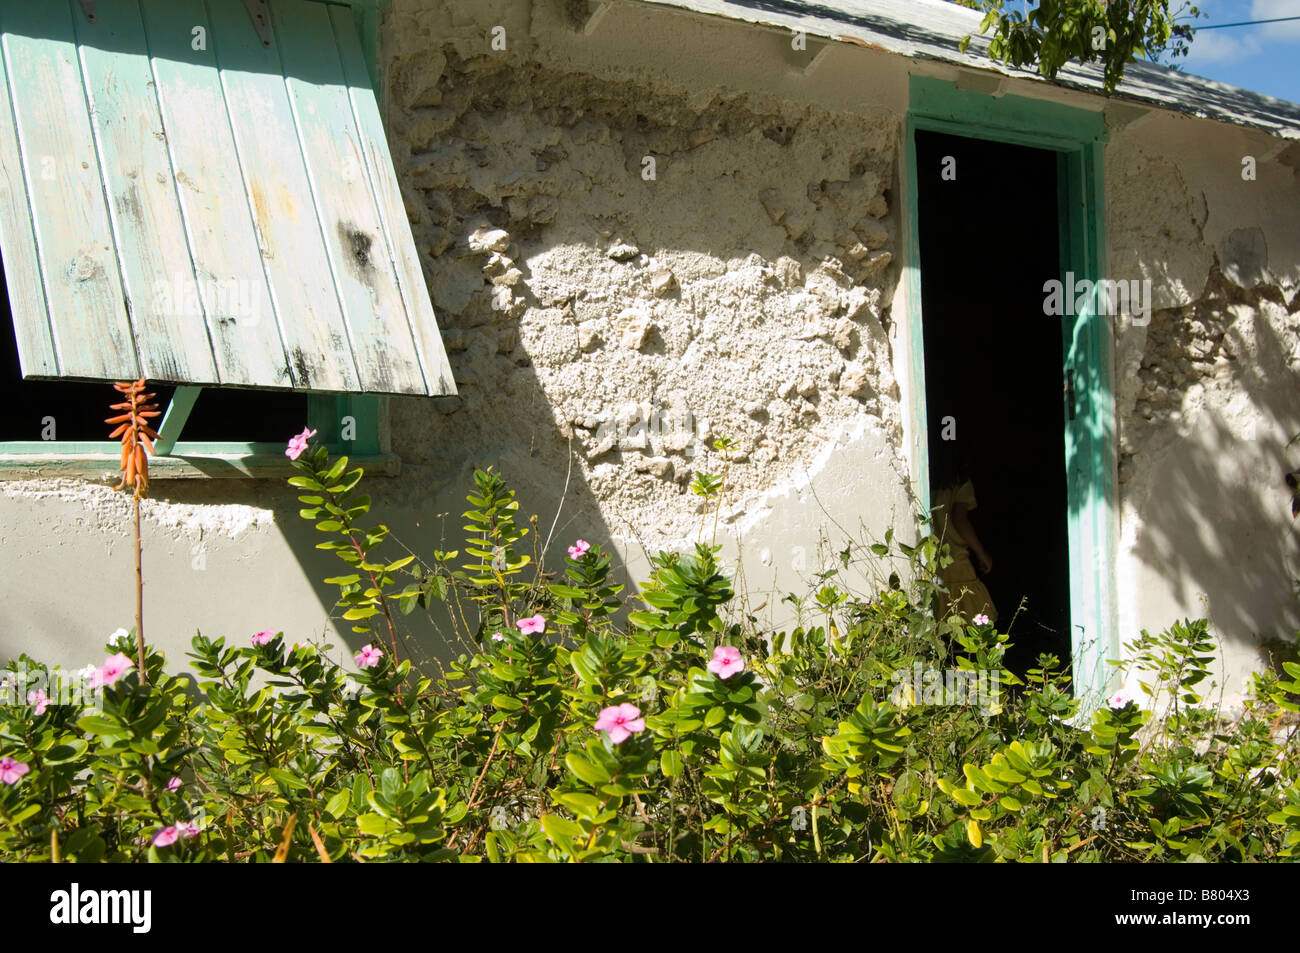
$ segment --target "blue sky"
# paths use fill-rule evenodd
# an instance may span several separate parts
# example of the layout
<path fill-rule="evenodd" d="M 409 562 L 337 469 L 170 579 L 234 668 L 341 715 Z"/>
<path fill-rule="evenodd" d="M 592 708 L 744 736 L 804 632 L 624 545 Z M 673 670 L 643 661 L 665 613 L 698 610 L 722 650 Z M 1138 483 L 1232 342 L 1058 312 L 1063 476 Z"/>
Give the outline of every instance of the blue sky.
<path fill-rule="evenodd" d="M 1178 61 L 1184 71 L 1295 102 L 1300 104 L 1300 20 L 1289 22 L 1223 29 L 1198 31 L 1188 56 Z M 1207 17 L 1198 18 L 1196 22 L 1199 26 L 1300 15 L 1300 0 L 1197 0 L 1196 4 Z M 1171 7 L 1177 11 L 1181 0 L 1173 0 Z"/>

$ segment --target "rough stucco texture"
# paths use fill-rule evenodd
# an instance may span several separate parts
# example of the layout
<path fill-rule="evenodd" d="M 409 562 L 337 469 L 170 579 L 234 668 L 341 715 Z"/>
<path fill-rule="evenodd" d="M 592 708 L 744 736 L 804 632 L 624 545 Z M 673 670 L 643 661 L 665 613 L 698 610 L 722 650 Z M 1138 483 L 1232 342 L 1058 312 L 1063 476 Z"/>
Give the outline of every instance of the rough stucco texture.
<path fill-rule="evenodd" d="M 546 27 L 519 17 L 529 4 L 484 5 L 470 14 L 439 3 L 401 3 L 390 20 L 389 133 L 461 396 L 440 400 L 437 414 L 421 401 L 393 401 L 393 447 L 412 463 L 431 462 L 448 447 L 515 449 L 515 463 L 564 478 L 570 446 L 601 512 L 652 548 L 674 545 L 699 529 L 698 500 L 686 490 L 694 469 L 719 470 L 711 439 L 723 433 L 738 442 L 729 475 L 736 497 L 752 497 L 796 475 L 848 420 L 874 417 L 880 439 L 901 447 L 898 401 L 887 334 L 895 237 L 887 192 L 894 174 L 897 122 L 788 106 L 736 93 L 687 90 L 572 72 L 547 63 L 546 30 L 573 30 L 562 17 Z M 489 30 L 504 23 L 507 51 L 485 54 Z"/>
<path fill-rule="evenodd" d="M 1256 180 L 1242 179 L 1242 157 L 1271 144 L 1247 139 L 1238 131 L 1175 117 L 1160 117 L 1134 131 L 1115 134 L 1107 154 L 1107 200 L 1112 277 L 1150 277 L 1155 308 L 1146 327 L 1119 319 L 1116 351 L 1121 537 L 1118 565 L 1121 638 L 1133 638 L 1142 627 L 1157 631 L 1179 618 L 1208 616 L 1223 647 L 1217 681 L 1230 694 L 1244 690 L 1247 673 L 1267 661 L 1266 642 L 1291 639 L 1300 622 L 1292 581 L 1300 572 L 1300 548 L 1283 474 L 1300 463 L 1289 441 L 1300 432 L 1300 394 L 1295 385 L 1300 358 L 1300 266 L 1294 215 L 1300 204 L 1300 185 L 1293 169 L 1279 162 L 1260 162 Z"/>

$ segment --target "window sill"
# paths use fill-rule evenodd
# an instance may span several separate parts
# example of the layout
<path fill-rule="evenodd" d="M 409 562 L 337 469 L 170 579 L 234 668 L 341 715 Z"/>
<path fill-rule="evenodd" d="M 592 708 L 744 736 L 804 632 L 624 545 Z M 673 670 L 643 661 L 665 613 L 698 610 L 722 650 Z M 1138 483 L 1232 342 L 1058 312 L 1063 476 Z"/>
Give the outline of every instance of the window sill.
<path fill-rule="evenodd" d="M 301 473 L 282 452 L 276 453 L 185 453 L 149 457 L 150 482 L 175 479 L 283 479 Z M 0 480 L 51 478 L 80 478 L 110 484 L 120 482 L 120 454 L 82 453 L 23 454 L 0 454 Z M 400 472 L 400 459 L 395 453 L 349 456 L 349 464 L 363 466 L 367 476 L 397 476 Z"/>

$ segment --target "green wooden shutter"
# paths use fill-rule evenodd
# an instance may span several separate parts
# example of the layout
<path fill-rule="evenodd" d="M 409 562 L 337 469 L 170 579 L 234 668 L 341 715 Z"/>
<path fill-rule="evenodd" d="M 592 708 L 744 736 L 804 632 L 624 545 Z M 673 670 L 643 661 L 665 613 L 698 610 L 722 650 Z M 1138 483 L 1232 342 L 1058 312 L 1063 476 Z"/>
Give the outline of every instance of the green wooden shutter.
<path fill-rule="evenodd" d="M 0 0 L 0 233 L 23 375 L 42 378 L 127 379 L 357 393 L 452 394 L 455 390 L 408 222 L 351 8 L 306 0 L 271 0 L 269 21 L 259 33 L 243 0 L 49 0 Z"/>

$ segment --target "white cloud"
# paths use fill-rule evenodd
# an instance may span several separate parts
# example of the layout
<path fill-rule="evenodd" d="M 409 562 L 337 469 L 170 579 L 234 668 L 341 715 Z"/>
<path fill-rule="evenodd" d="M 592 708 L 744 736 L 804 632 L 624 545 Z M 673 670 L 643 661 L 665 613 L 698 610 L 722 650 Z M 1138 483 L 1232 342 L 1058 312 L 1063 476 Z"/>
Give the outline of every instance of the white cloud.
<path fill-rule="evenodd" d="M 1250 19 L 1273 19 L 1291 16 L 1300 16 L 1300 3 L 1295 0 L 1253 0 Z M 1300 40 L 1300 19 L 1287 22 L 1264 24 L 1251 29 L 1261 31 L 1270 40 Z"/>
<path fill-rule="evenodd" d="M 1241 35 L 1230 35 L 1230 31 L 1215 31 L 1197 32 L 1188 55 L 1188 63 L 1223 63 L 1236 62 L 1259 53 L 1260 44 L 1257 39 L 1248 33 Z"/>
<path fill-rule="evenodd" d="M 1197 64 L 1235 63 L 1257 55 L 1279 55 L 1276 49 L 1264 49 L 1282 44 L 1290 47 L 1300 40 L 1300 20 L 1218 30 L 1198 30 L 1186 61 L 1189 69 L 1195 71 Z M 1193 22 L 1197 26 L 1295 16 L 1300 16 L 1300 0 L 1252 0 L 1249 6 L 1241 3 L 1225 3 L 1209 0 L 1197 4 L 1206 16 Z"/>

